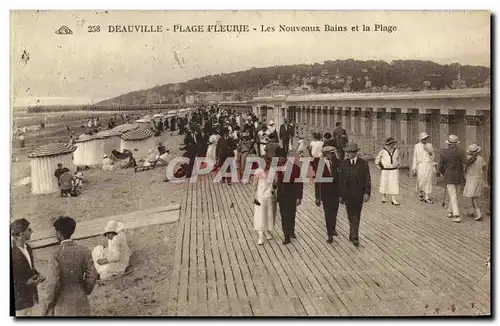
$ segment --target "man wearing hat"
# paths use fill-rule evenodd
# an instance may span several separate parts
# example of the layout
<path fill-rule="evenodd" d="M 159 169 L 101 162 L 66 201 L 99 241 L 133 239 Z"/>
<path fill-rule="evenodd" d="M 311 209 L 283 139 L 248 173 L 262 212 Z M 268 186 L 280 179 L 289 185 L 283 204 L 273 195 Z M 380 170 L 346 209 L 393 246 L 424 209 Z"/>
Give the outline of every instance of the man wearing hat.
<path fill-rule="evenodd" d="M 417 190 L 419 194 L 419 200 L 429 204 L 434 203 L 430 198 L 432 190 L 432 183 L 434 172 L 434 154 L 432 150 L 432 146 L 429 142 L 429 136 L 426 132 L 422 132 L 419 136 L 420 142 L 415 145 L 414 149 L 412 165 L 412 175 L 417 177 Z"/>
<path fill-rule="evenodd" d="M 315 185 L 315 201 L 318 208 L 323 202 L 323 208 L 325 217 L 327 236 L 327 243 L 333 243 L 333 236 L 338 236 L 336 229 L 337 216 L 339 205 L 339 173 L 341 161 L 335 156 L 335 148 L 332 146 L 323 146 L 322 151 L 323 155 L 318 162 Z M 325 180 L 321 180 L 319 176 L 320 176 Z"/>
<path fill-rule="evenodd" d="M 280 138 L 282 142 L 282 146 L 285 153 L 285 156 L 287 156 L 289 151 L 289 146 L 291 138 L 293 135 L 293 128 L 291 124 L 289 122 L 288 118 L 284 117 L 284 123 L 281 125 L 279 134 L 279 138 Z"/>
<path fill-rule="evenodd" d="M 356 143 L 351 142 L 347 144 L 345 148 L 346 158 L 340 165 L 339 180 L 340 203 L 345 204 L 350 226 L 350 234 L 349 239 L 357 247 L 359 247 L 359 227 L 361 214 L 363 203 L 369 201 L 371 194 L 371 178 L 368 163 L 357 155 L 359 149 Z"/>
<path fill-rule="evenodd" d="M 46 280 L 35 268 L 32 248 L 26 242 L 31 239 L 32 230 L 28 221 L 24 218 L 13 221 L 10 226 L 12 241 L 11 254 L 13 274 L 14 306 L 16 312 L 16 316 L 29 316 L 34 314 L 34 307 L 38 302 L 38 298 L 37 285 Z"/>
<path fill-rule="evenodd" d="M 241 181 L 243 178 L 245 168 L 248 155 L 250 152 L 254 147 L 254 141 L 251 136 L 251 135 L 248 131 L 244 131 L 241 135 L 241 140 L 239 141 L 238 148 L 238 152 L 240 153 L 239 160 L 239 175 Z"/>
<path fill-rule="evenodd" d="M 457 135 L 449 135 L 449 136 L 445 143 L 449 148 L 444 149 L 441 155 L 439 165 L 439 171 L 444 177 L 444 181 L 449 198 L 448 212 L 447 214 L 448 218 L 452 218 L 453 222 L 457 223 L 461 222 L 458 204 L 457 189 L 460 185 L 464 183 L 464 172 L 465 156 L 463 151 L 458 147 L 459 141 Z"/>
<path fill-rule="evenodd" d="M 273 120 L 270 120 L 268 124 L 268 127 L 266 133 L 268 136 L 270 141 L 277 142 L 279 141 L 279 139 L 277 131 Z"/>
<path fill-rule="evenodd" d="M 229 160 L 229 165 L 227 165 L 227 170 L 221 172 L 230 172 L 231 168 L 230 166 L 234 166 L 235 162 L 234 161 L 234 155 L 235 157 L 234 151 L 237 147 L 237 145 L 233 138 L 229 137 L 229 131 L 227 128 L 223 128 L 222 137 L 218 140 L 217 145 L 216 151 L 218 159 L 218 166 L 221 168 L 226 160 Z M 229 186 L 231 183 L 231 179 L 228 177 L 223 177 L 222 180 L 223 184 L 225 181 Z"/>
<path fill-rule="evenodd" d="M 338 155 L 340 160 L 344 160 L 344 149 L 347 143 L 348 143 L 348 139 L 346 130 L 341 126 L 341 122 L 335 122 L 335 127 L 332 133 L 332 137 L 334 141 L 334 145 L 337 150 Z"/>
<path fill-rule="evenodd" d="M 97 273 L 93 262 L 91 253 L 88 248 L 76 243 L 71 239 L 76 227 L 76 220 L 66 216 L 61 216 L 53 224 L 56 231 L 56 237 L 60 244 L 59 248 L 55 252 L 49 269 L 47 289 L 47 297 L 44 302 L 43 307 L 43 315 L 64 316 L 89 316 L 91 311 L 87 296 L 93 291 L 97 278 Z"/>
<path fill-rule="evenodd" d="M 281 217 L 284 239 L 283 244 L 287 244 L 291 242 L 291 238 L 295 238 L 295 223 L 297 207 L 301 202 L 303 195 L 303 183 L 299 180 L 301 171 L 298 165 L 293 160 L 287 160 L 284 149 L 279 146 L 276 150 L 276 156 L 280 158 L 279 163 L 280 166 L 285 166 L 285 171 L 280 171 L 277 173 L 276 194 Z M 289 179 L 286 177 L 290 176 Z"/>

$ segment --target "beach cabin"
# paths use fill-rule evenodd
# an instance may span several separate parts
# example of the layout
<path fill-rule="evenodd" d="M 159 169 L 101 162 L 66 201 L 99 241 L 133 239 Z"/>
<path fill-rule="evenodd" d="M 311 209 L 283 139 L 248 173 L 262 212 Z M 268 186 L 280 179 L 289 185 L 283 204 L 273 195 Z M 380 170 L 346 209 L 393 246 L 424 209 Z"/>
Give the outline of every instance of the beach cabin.
<path fill-rule="evenodd" d="M 120 151 L 122 152 L 126 149 L 132 152 L 135 158 L 140 158 L 147 157 L 149 149 L 156 150 L 156 140 L 152 131 L 148 129 L 135 129 L 126 133 L 121 136 L 121 140 Z"/>
<path fill-rule="evenodd" d="M 96 135 L 81 135 L 75 142 L 76 149 L 73 156 L 74 158 L 74 164 L 78 167 L 84 167 L 86 166 L 93 167 L 99 166 L 102 162 L 103 157 L 104 153 L 104 137 Z"/>
<path fill-rule="evenodd" d="M 58 162 L 69 169 L 73 172 L 76 168 L 73 163 L 73 153 L 76 149 L 76 147 L 65 143 L 52 143 L 40 147 L 27 156 L 30 158 L 31 174 L 31 190 L 32 194 L 43 194 L 54 193 L 59 191 L 58 181 L 54 175 Z"/>
<path fill-rule="evenodd" d="M 104 138 L 104 142 L 103 153 L 109 155 L 112 153 L 112 150 L 120 150 L 121 138 L 122 133 L 118 131 L 110 130 L 105 130 L 95 134 L 97 135 Z"/>

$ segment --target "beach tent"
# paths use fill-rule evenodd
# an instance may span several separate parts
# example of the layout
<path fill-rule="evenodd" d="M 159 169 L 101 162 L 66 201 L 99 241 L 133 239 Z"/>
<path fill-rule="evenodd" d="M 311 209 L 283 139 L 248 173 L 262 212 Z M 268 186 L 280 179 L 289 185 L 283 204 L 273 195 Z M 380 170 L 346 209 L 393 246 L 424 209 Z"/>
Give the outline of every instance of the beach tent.
<path fill-rule="evenodd" d="M 155 114 L 153 117 L 153 119 L 161 119 L 165 117 L 165 115 L 163 114 Z"/>
<path fill-rule="evenodd" d="M 75 142 L 76 149 L 73 156 L 74 158 L 74 164 L 81 167 L 88 166 L 99 166 L 102 162 L 104 151 L 104 137 L 97 134 L 93 135 L 81 135 Z"/>
<path fill-rule="evenodd" d="M 104 154 L 110 155 L 112 152 L 112 150 L 119 150 L 121 142 L 121 135 L 123 134 L 118 131 L 110 130 L 103 130 L 105 131 L 101 131 L 96 134 L 97 135 L 104 138 L 104 146 L 103 150 Z"/>
<path fill-rule="evenodd" d="M 135 158 L 140 158 L 147 157 L 149 149 L 156 150 L 156 140 L 152 131 L 148 129 L 136 129 L 130 131 L 126 133 L 121 136 L 121 142 L 120 151 L 123 152 L 124 148 L 132 152 Z"/>
<path fill-rule="evenodd" d="M 75 167 L 73 164 L 73 153 L 76 149 L 76 147 L 65 143 L 53 143 L 42 146 L 29 155 L 31 168 L 31 192 L 34 194 L 45 194 L 57 192 L 59 191 L 58 181 L 54 175 L 58 163 L 62 163 L 63 167 L 67 167 L 70 171 L 74 171 Z"/>
<path fill-rule="evenodd" d="M 122 133 L 122 134 L 127 132 L 131 130 L 137 129 L 139 128 L 139 124 L 133 123 L 128 123 L 126 124 L 122 124 L 110 130 L 115 131 Z"/>
<path fill-rule="evenodd" d="M 142 118 L 142 119 L 135 120 L 135 124 L 136 122 L 139 126 L 139 128 L 144 129 L 154 128 L 153 120 L 149 119 Z"/>

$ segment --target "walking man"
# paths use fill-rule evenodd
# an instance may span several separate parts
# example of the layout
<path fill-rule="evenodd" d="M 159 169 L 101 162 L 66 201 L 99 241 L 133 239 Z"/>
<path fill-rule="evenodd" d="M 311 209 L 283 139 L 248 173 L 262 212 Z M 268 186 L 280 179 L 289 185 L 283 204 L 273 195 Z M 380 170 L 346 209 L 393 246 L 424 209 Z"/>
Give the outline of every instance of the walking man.
<path fill-rule="evenodd" d="M 325 146 L 322 150 L 324 157 L 319 160 L 316 176 L 316 183 L 315 192 L 316 204 L 319 208 L 323 202 L 323 208 L 325 217 L 327 236 L 327 243 L 333 243 L 333 236 L 338 236 L 336 229 L 337 216 L 339 205 L 339 173 L 341 161 L 335 156 L 335 148 L 332 146 Z M 320 180 L 319 175 L 326 180 Z M 328 177 L 330 179 L 326 181 Z"/>
<path fill-rule="evenodd" d="M 280 138 L 282 142 L 282 146 L 285 153 L 285 157 L 288 155 L 289 149 L 290 140 L 293 135 L 293 128 L 286 117 L 284 119 L 284 123 L 281 125 L 279 134 L 279 138 Z"/>
<path fill-rule="evenodd" d="M 420 142 L 414 146 L 414 150 L 412 166 L 412 175 L 417 177 L 417 190 L 419 194 L 419 200 L 429 204 L 433 203 L 430 197 L 432 190 L 432 183 L 434 171 L 435 156 L 431 145 L 428 141 L 430 136 L 425 132 L 419 134 Z"/>
<path fill-rule="evenodd" d="M 457 195 L 459 186 L 464 183 L 464 174 L 465 154 L 458 146 L 459 143 L 457 135 L 450 135 L 446 143 L 448 147 L 442 153 L 439 165 L 439 172 L 444 176 L 444 180 L 449 198 L 449 203 L 447 217 L 452 219 L 453 222 L 459 223 L 461 222 L 458 204 L 458 199 Z"/>
<path fill-rule="evenodd" d="M 14 291 L 14 305 L 16 312 L 16 316 L 30 316 L 34 315 L 34 308 L 38 301 L 38 296 L 37 285 L 46 280 L 36 269 L 34 263 L 34 258 L 32 248 L 26 242 L 31 239 L 32 230 L 28 221 L 24 218 L 13 221 L 10 226 L 12 239 L 12 260 Z"/>
<path fill-rule="evenodd" d="M 341 127 L 341 122 L 335 122 L 335 127 L 332 133 L 332 135 L 338 154 L 339 159 L 343 162 L 345 155 L 344 150 L 346 145 L 348 141 L 347 133 L 345 129 Z"/>
<path fill-rule="evenodd" d="M 285 172 L 281 171 L 278 172 L 277 187 L 276 191 L 278 204 L 279 206 L 284 236 L 283 244 L 285 245 L 291 242 L 290 238 L 295 238 L 295 223 L 297 207 L 301 202 L 303 194 L 303 184 L 300 179 L 300 169 L 295 162 L 287 160 L 287 157 L 283 148 L 280 147 L 276 149 L 276 156 L 280 158 L 279 164 L 282 166 L 285 165 Z M 291 177 L 288 179 L 288 174 Z"/>
<path fill-rule="evenodd" d="M 97 273 L 92 258 L 91 251 L 87 248 L 76 243 L 71 239 L 76 227 L 76 221 L 69 217 L 64 216 L 57 219 L 53 224 L 56 231 L 56 237 L 61 244 L 54 254 L 52 263 L 49 270 L 47 291 L 48 295 L 43 307 L 43 315 L 62 316 L 89 316 L 91 311 L 87 296 L 93 291 L 97 278 Z"/>
<path fill-rule="evenodd" d="M 351 142 L 345 147 L 346 160 L 341 162 L 339 175 L 340 203 L 345 204 L 350 226 L 350 233 L 349 240 L 353 242 L 354 246 L 359 247 L 359 227 L 363 203 L 369 201 L 371 194 L 371 179 L 369 167 L 367 162 L 361 158 L 357 156 L 359 149 L 356 143 Z"/>

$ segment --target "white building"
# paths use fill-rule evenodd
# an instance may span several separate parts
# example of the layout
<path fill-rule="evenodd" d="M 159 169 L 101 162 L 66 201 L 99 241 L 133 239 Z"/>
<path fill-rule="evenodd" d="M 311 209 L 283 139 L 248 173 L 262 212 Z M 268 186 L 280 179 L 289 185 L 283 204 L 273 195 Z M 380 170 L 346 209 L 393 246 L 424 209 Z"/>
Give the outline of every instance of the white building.
<path fill-rule="evenodd" d="M 68 144 L 60 143 L 50 143 L 39 148 L 29 155 L 31 168 L 31 190 L 33 194 L 45 194 L 57 192 L 59 191 L 58 181 L 54 175 L 56 168 L 59 163 L 66 167 L 72 171 L 76 168 L 73 163 L 73 153 L 76 149 L 76 147 Z"/>

